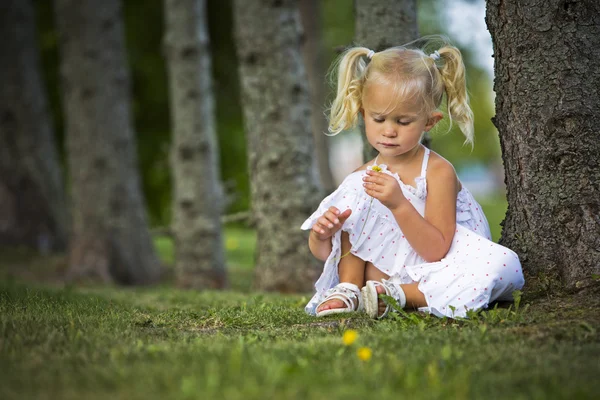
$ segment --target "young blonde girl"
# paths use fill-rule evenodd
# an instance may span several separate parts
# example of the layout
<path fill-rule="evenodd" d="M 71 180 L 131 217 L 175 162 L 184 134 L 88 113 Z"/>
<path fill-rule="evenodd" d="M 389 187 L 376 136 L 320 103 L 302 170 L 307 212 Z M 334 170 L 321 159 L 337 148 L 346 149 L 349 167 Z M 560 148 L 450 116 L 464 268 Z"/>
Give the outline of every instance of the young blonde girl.
<path fill-rule="evenodd" d="M 380 154 L 347 177 L 336 191 L 324 199 L 315 213 L 304 222 L 301 229 L 310 230 L 309 246 L 313 255 L 325 262 L 323 273 L 315 285 L 316 293 L 306 307 L 306 312 L 320 316 L 342 312 L 366 311 L 373 318 L 384 318 L 390 309 L 377 295 L 385 293 L 395 298 L 400 306 L 419 309 L 438 316 L 465 317 L 467 310 L 479 309 L 496 300 L 511 300 L 513 290 L 522 288 L 524 281 L 518 257 L 514 252 L 490 241 L 489 226 L 480 206 L 459 180 L 452 165 L 442 157 L 421 145 L 421 138 L 444 117 L 439 108 L 445 96 L 448 117 L 461 128 L 467 143 L 473 143 L 473 120 L 466 89 L 464 65 L 460 51 L 451 45 L 445 45 L 429 55 L 418 48 L 394 47 L 377 53 L 365 47 L 351 48 L 342 55 L 338 70 L 337 95 L 331 107 L 330 131 L 335 134 L 353 127 L 363 118 L 367 140 Z"/>

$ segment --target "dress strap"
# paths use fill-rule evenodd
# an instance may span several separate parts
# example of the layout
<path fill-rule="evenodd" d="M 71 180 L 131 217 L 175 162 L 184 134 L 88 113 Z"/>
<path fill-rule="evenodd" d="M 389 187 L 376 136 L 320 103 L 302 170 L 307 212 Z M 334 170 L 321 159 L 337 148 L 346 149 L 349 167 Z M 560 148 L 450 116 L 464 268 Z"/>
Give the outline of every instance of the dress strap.
<path fill-rule="evenodd" d="M 423 158 L 421 173 L 421 177 L 425 178 L 426 176 L 427 169 L 429 156 L 430 154 L 430 150 L 429 148 L 425 148 L 425 150 Z"/>

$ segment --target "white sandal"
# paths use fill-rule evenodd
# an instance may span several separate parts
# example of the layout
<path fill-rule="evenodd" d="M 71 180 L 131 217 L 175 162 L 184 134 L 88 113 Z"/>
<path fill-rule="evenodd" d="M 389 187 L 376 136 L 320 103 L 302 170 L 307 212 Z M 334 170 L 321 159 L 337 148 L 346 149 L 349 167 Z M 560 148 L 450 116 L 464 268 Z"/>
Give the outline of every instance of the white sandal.
<path fill-rule="evenodd" d="M 366 282 L 366 284 L 361 291 L 366 312 L 371 318 L 381 319 L 386 317 L 392 307 L 388 304 L 385 310 L 381 316 L 378 315 L 379 311 L 379 295 L 377 291 L 377 286 L 382 286 L 385 290 L 385 294 L 395 299 L 401 308 L 404 308 L 406 304 L 406 296 L 400 285 L 392 283 L 383 279 L 382 282 L 371 280 Z"/>
<path fill-rule="evenodd" d="M 316 316 L 320 317 L 333 314 L 353 312 L 363 310 L 361 291 L 358 286 L 351 283 L 343 282 L 328 290 L 325 294 L 326 296 L 324 300 L 317 305 L 316 310 L 324 303 L 333 299 L 340 299 L 346 306 L 342 308 L 329 309 L 316 312 Z M 356 306 L 354 302 L 354 301 L 356 301 Z"/>

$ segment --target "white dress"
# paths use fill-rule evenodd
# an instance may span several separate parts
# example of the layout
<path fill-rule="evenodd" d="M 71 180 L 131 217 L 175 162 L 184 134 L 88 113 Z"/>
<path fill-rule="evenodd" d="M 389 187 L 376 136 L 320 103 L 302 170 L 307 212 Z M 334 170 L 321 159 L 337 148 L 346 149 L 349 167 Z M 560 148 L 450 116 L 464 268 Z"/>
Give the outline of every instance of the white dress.
<path fill-rule="evenodd" d="M 349 175 L 334 192 L 325 198 L 317 209 L 302 225 L 302 229 L 309 231 L 323 213 L 333 205 L 341 211 L 351 209 L 352 213 L 343 226 L 332 238 L 332 251 L 325 263 L 323 272 L 315 285 L 316 292 L 305 308 L 307 313 L 314 315 L 316 307 L 325 298 L 327 290 L 339 284 L 338 265 L 341 254 L 341 231 L 348 232 L 353 254 L 363 260 L 372 262 L 378 269 L 390 276 L 390 281 L 399 284 L 419 283 L 418 289 L 425 295 L 428 306 L 420 309 L 438 316 L 465 317 L 468 309 L 475 310 L 486 307 L 495 300 L 512 300 L 512 291 L 523 288 L 524 280 L 518 256 L 511 250 L 492 242 L 488 222 L 480 206 L 464 186 L 457 196 L 457 219 L 456 231 L 450 249 L 444 258 L 438 262 L 428 263 L 418 255 L 405 238 L 388 208 L 365 193 L 362 179 L 366 171 L 357 171 Z M 427 193 L 426 174 L 430 151 L 426 148 L 423 160 L 421 175 L 415 179 L 417 189 L 403 183 L 397 175 L 387 170 L 387 165 L 379 165 L 383 172 L 396 178 L 406 198 L 423 217 Z"/>

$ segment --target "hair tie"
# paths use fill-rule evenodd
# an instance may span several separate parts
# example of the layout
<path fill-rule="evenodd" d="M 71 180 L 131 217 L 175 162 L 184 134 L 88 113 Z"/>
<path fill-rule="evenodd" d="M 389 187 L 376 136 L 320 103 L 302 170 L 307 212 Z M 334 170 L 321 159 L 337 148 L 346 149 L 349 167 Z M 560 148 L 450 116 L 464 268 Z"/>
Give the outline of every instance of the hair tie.
<path fill-rule="evenodd" d="M 367 56 L 369 59 L 373 59 L 372 58 L 375 53 L 375 51 L 371 50 L 369 50 L 368 54 L 367 52 Z"/>
<path fill-rule="evenodd" d="M 435 61 L 439 59 L 440 59 L 441 56 L 440 55 L 438 51 L 437 50 L 433 52 L 435 53 L 430 54 L 429 57 L 433 59 Z"/>

